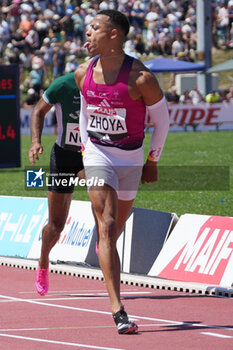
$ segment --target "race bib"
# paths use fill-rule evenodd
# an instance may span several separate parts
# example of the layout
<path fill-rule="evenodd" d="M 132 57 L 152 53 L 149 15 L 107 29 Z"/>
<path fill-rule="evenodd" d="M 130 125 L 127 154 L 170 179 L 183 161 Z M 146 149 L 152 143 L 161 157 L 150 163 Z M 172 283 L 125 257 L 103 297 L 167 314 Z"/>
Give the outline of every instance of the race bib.
<path fill-rule="evenodd" d="M 74 149 L 75 147 L 78 151 L 78 149 L 81 149 L 81 142 L 80 129 L 78 124 L 76 123 L 67 123 L 66 130 L 65 144 L 65 148 L 69 149 L 70 148 Z"/>
<path fill-rule="evenodd" d="M 88 105 L 87 109 L 88 115 L 88 121 L 87 130 L 90 136 L 99 139 L 119 140 L 128 136 L 127 128 L 126 123 L 126 109 L 124 108 L 97 107 L 92 105 Z"/>

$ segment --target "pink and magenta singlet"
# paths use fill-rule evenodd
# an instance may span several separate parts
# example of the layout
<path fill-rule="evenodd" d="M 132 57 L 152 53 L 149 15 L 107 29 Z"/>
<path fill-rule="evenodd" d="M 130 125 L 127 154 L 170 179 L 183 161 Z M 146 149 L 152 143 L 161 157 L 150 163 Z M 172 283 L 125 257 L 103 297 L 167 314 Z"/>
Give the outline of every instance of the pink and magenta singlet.
<path fill-rule="evenodd" d="M 146 108 L 144 102 L 133 100 L 130 96 L 128 90 L 128 82 L 130 73 L 134 58 L 126 55 L 115 83 L 108 85 L 95 83 L 93 77 L 93 70 L 99 58 L 99 56 L 94 57 L 89 66 L 83 85 L 82 93 L 87 103 L 88 122 L 87 131 L 92 142 L 105 146 L 116 147 L 121 149 L 130 150 L 136 149 L 142 146 L 144 135 Z"/>

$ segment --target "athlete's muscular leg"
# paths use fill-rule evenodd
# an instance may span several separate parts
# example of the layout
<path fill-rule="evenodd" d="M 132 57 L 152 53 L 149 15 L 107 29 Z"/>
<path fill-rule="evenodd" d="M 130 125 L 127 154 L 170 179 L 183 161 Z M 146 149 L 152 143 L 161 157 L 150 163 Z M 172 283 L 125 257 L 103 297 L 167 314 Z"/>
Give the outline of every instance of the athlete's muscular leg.
<path fill-rule="evenodd" d="M 70 205 L 72 198 L 72 193 L 57 193 L 49 191 L 48 194 L 49 219 L 48 224 L 43 228 L 42 235 L 42 240 L 41 255 L 39 261 L 39 265 L 41 269 L 47 268 L 49 264 L 49 254 L 51 250 L 58 240 L 63 229 L 69 212 Z"/>
<path fill-rule="evenodd" d="M 89 193 L 90 199 L 92 203 L 92 207 L 98 229 L 99 245 L 99 260 L 100 266 L 104 275 L 106 285 L 110 298 L 112 309 L 112 313 L 114 314 L 119 311 L 122 305 L 120 299 L 120 262 L 118 253 L 116 247 L 116 242 L 119 236 L 118 217 L 118 205 L 117 192 L 107 185 L 106 184 L 102 190 L 93 188 Z M 123 214 L 121 205 L 120 210 L 123 216 L 119 223 L 123 227 L 129 211 L 132 205 L 132 201 L 129 203 L 125 202 L 124 206 L 127 211 Z"/>
<path fill-rule="evenodd" d="M 118 198 L 118 221 L 117 219 L 118 225 L 118 237 L 119 237 L 124 227 L 126 221 L 130 213 L 134 200 L 135 199 L 127 201 L 125 200 L 119 200 Z"/>

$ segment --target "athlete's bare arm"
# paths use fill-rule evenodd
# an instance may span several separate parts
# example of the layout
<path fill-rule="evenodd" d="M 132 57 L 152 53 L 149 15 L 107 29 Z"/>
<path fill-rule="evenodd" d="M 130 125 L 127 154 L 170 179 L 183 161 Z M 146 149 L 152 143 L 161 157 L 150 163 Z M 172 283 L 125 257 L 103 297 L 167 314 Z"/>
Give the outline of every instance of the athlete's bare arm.
<path fill-rule="evenodd" d="M 79 65 L 75 72 L 75 80 L 78 87 L 80 91 L 82 91 L 83 85 L 87 71 L 89 65 L 91 61 L 92 60 L 88 60 L 88 61 L 84 63 Z"/>
<path fill-rule="evenodd" d="M 146 106 L 150 106 L 155 104 L 160 101 L 163 97 L 163 93 L 159 86 L 157 80 L 151 72 L 138 60 L 134 60 L 134 62 L 131 73 L 130 77 L 129 86 L 129 93 L 133 99 L 145 101 L 144 102 Z M 157 162 L 151 161 L 148 158 L 144 165 L 141 179 L 142 183 L 151 182 L 156 182 L 158 179 Z M 160 117 L 163 118 L 163 116 Z"/>
<path fill-rule="evenodd" d="M 41 154 L 43 153 L 43 148 L 41 144 L 41 136 L 43 128 L 45 115 L 51 109 L 52 105 L 47 104 L 42 97 L 37 103 L 33 110 L 31 120 L 31 147 L 29 151 L 29 159 L 31 163 L 31 164 L 35 165 L 35 160 L 39 160 L 38 153 Z"/>

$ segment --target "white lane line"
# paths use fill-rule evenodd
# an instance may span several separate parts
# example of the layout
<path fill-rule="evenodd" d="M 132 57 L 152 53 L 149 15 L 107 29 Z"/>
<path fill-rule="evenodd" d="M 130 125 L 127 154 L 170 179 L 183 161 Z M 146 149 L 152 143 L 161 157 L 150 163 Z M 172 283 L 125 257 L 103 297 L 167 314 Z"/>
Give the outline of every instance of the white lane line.
<path fill-rule="evenodd" d="M 73 297 L 49 298 L 43 298 L 44 301 L 61 301 L 78 300 L 90 300 L 105 299 L 109 298 L 106 296 L 92 297 L 86 296 L 88 297 Z M 19 302 L 21 302 L 21 300 L 0 300 L 0 303 Z M 32 301 L 41 301 L 40 297 L 39 299 L 35 298 L 36 299 L 29 299 Z"/>
<path fill-rule="evenodd" d="M 225 335 L 217 333 L 209 332 L 201 332 L 201 334 L 211 336 L 222 338 L 233 338 L 233 336 Z"/>
<path fill-rule="evenodd" d="M 60 301 L 69 300 L 92 300 L 108 298 L 108 294 L 105 292 L 103 293 L 96 293 L 96 297 L 93 293 L 80 294 L 76 296 L 76 294 L 71 294 L 63 297 L 61 296 L 52 297 L 53 295 L 50 296 L 48 293 L 47 297 L 43 297 L 43 301 L 56 301 L 56 300 Z M 150 294 L 150 292 L 140 293 L 142 292 L 133 292 L 135 293 L 130 292 L 126 292 L 121 295 L 123 296 L 127 294 L 133 295 L 132 294 L 136 295 L 140 294 Z M 0 300 L 0 303 L 11 302 L 21 302 L 21 298 L 20 300 L 12 300 L 7 299 L 3 300 Z M 32 298 L 34 299 L 29 299 L 32 301 L 41 301 L 41 298 Z"/>
<path fill-rule="evenodd" d="M 52 340 L 37 338 L 27 337 L 14 335 L 4 334 L 0 334 L 0 336 L 5 337 L 18 339 L 34 341 L 39 342 L 55 344 L 70 346 L 80 347 L 85 348 L 93 349 L 108 350 L 123 350 L 125 349 L 113 348 L 99 346 L 96 346 L 84 344 L 75 343 L 65 342 L 60 341 Z"/>
<path fill-rule="evenodd" d="M 106 289 L 94 290 L 89 289 L 87 290 L 60 290 L 58 291 L 50 290 L 49 294 L 51 294 L 51 295 L 55 293 L 59 295 L 65 293 L 69 293 L 74 294 L 78 293 L 79 294 L 86 293 L 90 293 L 94 294 L 100 292 L 106 293 Z M 126 293 L 135 292 L 139 289 L 125 289 L 127 290 L 122 289 L 121 292 L 122 293 Z M 35 294 L 35 291 L 21 291 L 17 293 L 20 294 Z M 148 294 L 148 293 L 152 294 L 154 292 L 143 291 L 139 291 L 136 293 L 144 294 Z"/>
<path fill-rule="evenodd" d="M 130 315 L 128 316 L 132 319 L 145 320 L 153 321 L 162 322 L 166 323 L 171 326 L 177 325 L 203 328 L 222 329 L 233 331 L 233 327 L 215 326 L 203 324 L 200 324 L 170 320 L 162 319 L 158 318 L 141 316 L 134 315 Z M 28 303 L 46 306 L 64 309 L 66 309 L 85 312 L 95 313 L 99 314 L 112 315 L 111 312 L 102 311 L 98 310 L 82 308 L 67 306 L 66 305 L 52 304 L 38 301 L 34 301 L 30 299 L 24 299 L 2 295 L 0 295 L 0 298 L 19 301 L 23 302 Z"/>
<path fill-rule="evenodd" d="M 107 325 L 108 326 L 72 326 L 54 327 L 35 328 L 21 328 L 17 329 L 11 328 L 13 329 L 0 329 L 0 332 L 15 332 L 38 331 L 42 331 L 61 330 L 65 330 L 82 329 L 86 328 L 90 329 L 96 328 L 94 329 L 101 328 L 115 328 L 115 325 L 111 326 Z M 150 323 L 146 324 L 140 324 L 140 328 L 143 327 L 165 327 L 168 325 L 166 324 L 153 323 Z M 176 324 L 173 325 L 176 326 Z"/>

